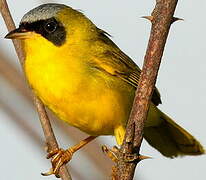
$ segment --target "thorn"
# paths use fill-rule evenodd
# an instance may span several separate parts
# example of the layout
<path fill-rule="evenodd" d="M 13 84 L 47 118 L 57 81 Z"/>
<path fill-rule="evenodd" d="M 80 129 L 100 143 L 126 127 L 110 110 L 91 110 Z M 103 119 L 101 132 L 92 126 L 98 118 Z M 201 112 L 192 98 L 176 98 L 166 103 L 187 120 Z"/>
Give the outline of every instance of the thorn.
<path fill-rule="evenodd" d="M 176 17 L 173 17 L 172 22 L 173 23 L 177 21 L 184 21 L 184 19 Z"/>
<path fill-rule="evenodd" d="M 151 23 L 153 19 L 153 16 L 143 16 L 140 18 L 144 18 L 150 21 Z"/>
<path fill-rule="evenodd" d="M 139 160 L 152 159 L 152 157 L 141 155 L 139 155 Z"/>
<path fill-rule="evenodd" d="M 153 16 L 143 16 L 140 18 L 144 18 L 150 21 L 151 23 L 153 20 Z M 173 23 L 180 20 L 183 21 L 184 21 L 184 19 L 176 17 L 173 17 L 172 22 Z"/>

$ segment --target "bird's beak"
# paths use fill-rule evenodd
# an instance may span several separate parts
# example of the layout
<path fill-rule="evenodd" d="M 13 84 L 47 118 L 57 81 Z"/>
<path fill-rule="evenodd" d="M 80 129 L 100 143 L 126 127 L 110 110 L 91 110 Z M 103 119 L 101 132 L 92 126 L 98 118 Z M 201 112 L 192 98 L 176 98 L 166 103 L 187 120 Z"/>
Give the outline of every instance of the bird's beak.
<path fill-rule="evenodd" d="M 14 30 L 13 30 L 6 35 L 5 38 L 8 39 L 27 39 L 31 37 L 32 32 L 30 31 L 28 31 L 22 28 L 18 28 Z"/>

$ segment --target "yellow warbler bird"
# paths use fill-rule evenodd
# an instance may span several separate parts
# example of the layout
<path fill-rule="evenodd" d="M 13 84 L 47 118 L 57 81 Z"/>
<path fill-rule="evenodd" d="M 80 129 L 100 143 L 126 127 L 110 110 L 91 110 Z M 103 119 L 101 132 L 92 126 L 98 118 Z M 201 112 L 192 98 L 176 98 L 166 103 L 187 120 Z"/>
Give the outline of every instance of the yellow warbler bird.
<path fill-rule="evenodd" d="M 21 39 L 25 56 L 25 72 L 29 83 L 35 93 L 43 102 L 46 106 L 50 109 L 60 118 L 72 126 L 77 127 L 91 136 L 78 145 L 65 151 L 60 149 L 50 153 L 48 157 L 54 157 L 53 162 L 54 169 L 50 173 L 57 174 L 60 166 L 69 160 L 71 155 L 78 149 L 99 135 L 114 135 L 118 144 L 122 143 L 125 133 L 125 129 L 131 109 L 141 70 L 134 62 L 111 41 L 106 32 L 98 28 L 84 15 L 80 12 L 62 4 L 44 4 L 28 12 L 23 17 L 18 28 L 7 34 L 6 38 L 15 39 Z M 147 119 L 144 130 L 144 137 L 148 143 L 166 157 L 175 157 L 179 155 L 199 155 L 204 153 L 204 150 L 200 143 L 190 134 L 157 108 L 157 105 L 161 103 L 159 92 L 156 88 L 153 94 Z"/>

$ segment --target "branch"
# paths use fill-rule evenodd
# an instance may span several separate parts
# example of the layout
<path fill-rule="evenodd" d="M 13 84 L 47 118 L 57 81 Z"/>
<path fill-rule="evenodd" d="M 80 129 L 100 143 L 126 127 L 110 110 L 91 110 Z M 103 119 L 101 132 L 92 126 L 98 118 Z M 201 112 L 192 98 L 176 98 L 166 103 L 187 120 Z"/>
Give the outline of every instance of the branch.
<path fill-rule="evenodd" d="M 169 31 L 171 24 L 179 18 L 173 18 L 173 16 L 178 0 L 156 0 L 156 5 L 153 11 L 151 16 L 147 17 L 151 21 L 152 25 L 150 37 L 146 53 L 144 60 L 144 63 L 135 97 L 132 110 L 130 116 L 127 126 L 125 138 L 123 143 L 118 154 L 118 161 L 115 167 L 116 171 L 117 171 L 113 177 L 117 177 L 117 179 L 125 180 L 129 180 L 133 179 L 134 174 L 137 163 L 145 158 L 138 155 L 141 144 L 143 136 L 143 132 L 144 124 L 146 120 L 152 94 L 155 84 L 164 49 L 166 41 Z M 127 161 L 128 157 L 130 157 L 130 162 Z"/>
<path fill-rule="evenodd" d="M 40 100 L 33 94 L 33 97 L 36 108 L 39 115 L 39 117 L 44 133 L 46 141 L 47 147 L 48 145 L 47 151 L 50 151 L 55 149 L 58 148 L 58 145 L 52 129 L 51 125 L 44 106 Z M 14 29 L 15 29 L 15 25 L 11 16 L 6 0 L 0 0 L 0 11 L 7 27 L 9 32 Z M 17 40 L 13 40 L 13 43 L 17 53 L 18 57 L 23 69 L 24 59 L 24 55 L 22 50 L 21 43 Z M 71 177 L 68 171 L 67 170 L 65 165 L 63 165 L 60 169 L 59 174 L 62 179 L 63 180 L 71 180 Z"/>

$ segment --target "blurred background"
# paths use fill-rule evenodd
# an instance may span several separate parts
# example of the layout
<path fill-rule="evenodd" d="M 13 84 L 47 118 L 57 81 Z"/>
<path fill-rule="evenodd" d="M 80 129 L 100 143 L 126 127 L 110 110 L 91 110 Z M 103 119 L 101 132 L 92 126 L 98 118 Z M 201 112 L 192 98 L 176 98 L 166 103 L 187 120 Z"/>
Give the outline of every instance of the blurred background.
<path fill-rule="evenodd" d="M 205 15 L 206 1 L 196 0 L 198 1 L 180 1 L 176 10 L 175 16 L 185 20 L 177 22 L 172 25 L 166 47 L 157 82 L 157 86 L 161 93 L 163 104 L 158 107 L 171 116 L 179 124 L 185 128 L 190 132 L 206 147 L 206 121 L 205 117 L 206 99 L 206 77 L 205 32 L 206 26 Z M 11 41 L 3 38 L 8 33 L 1 16 L 0 18 L 0 131 L 0 138 L 1 146 L 0 150 L 1 162 L 0 164 L 1 174 L 0 180 L 55 180 L 55 177 L 42 177 L 39 173 L 47 171 L 50 167 L 50 161 L 45 159 L 46 154 L 44 150 L 44 138 L 37 114 L 32 103 L 30 93 L 23 76 Z M 143 60 L 146 48 L 150 30 L 150 22 L 139 17 L 143 16 L 150 15 L 155 3 L 154 0 L 141 1 L 133 0 L 128 1 L 108 0 L 101 1 L 69 0 L 50 1 L 30 0 L 31 1 L 21 0 L 13 1 L 9 0 L 8 3 L 17 26 L 22 16 L 31 9 L 43 3 L 53 2 L 64 3 L 76 9 L 81 9 L 98 27 L 103 29 L 112 35 L 113 41 L 141 67 Z M 206 178 L 205 172 L 206 156 L 192 157 L 185 157 L 173 159 L 167 159 L 151 147 L 144 140 L 141 150 L 141 154 L 153 157 L 153 159 L 144 161 L 138 164 L 135 179 L 144 180 L 155 179 L 162 180 L 185 179 L 190 180 Z M 115 145 L 115 141 L 113 137 L 102 137 L 97 138 L 97 139 L 75 154 L 68 166 L 74 180 L 103 180 L 108 179 L 111 170 L 112 162 L 101 152 L 101 145 L 104 144 L 111 146 Z M 56 136 L 61 147 L 66 148 L 77 143 L 88 135 L 53 118 L 49 112 Z"/>

